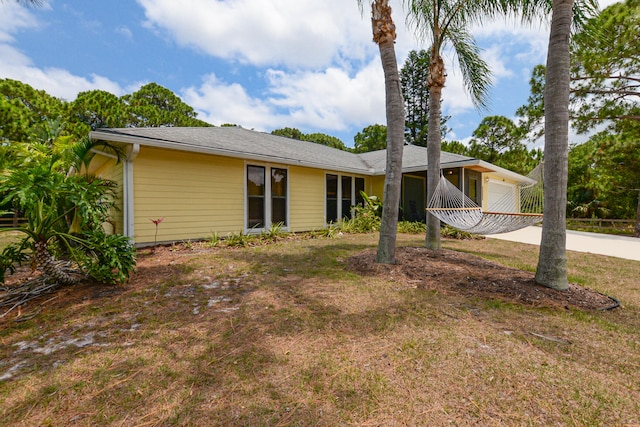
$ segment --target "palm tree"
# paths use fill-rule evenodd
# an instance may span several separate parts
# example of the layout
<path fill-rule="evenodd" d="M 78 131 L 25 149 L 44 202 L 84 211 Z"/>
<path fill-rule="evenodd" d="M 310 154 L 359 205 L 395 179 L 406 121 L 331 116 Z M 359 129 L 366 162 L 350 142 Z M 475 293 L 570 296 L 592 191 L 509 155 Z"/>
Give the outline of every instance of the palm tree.
<path fill-rule="evenodd" d="M 571 29 L 573 0 L 554 0 L 550 35 L 548 48 L 545 95 L 545 157 L 544 182 L 550 184 L 545 187 L 545 208 L 540 253 L 536 274 L 536 280 L 539 284 L 559 290 L 568 289 L 568 282 L 566 270 L 566 193 L 568 170 L 568 129 L 569 123 L 570 65 L 569 48 Z"/>
<path fill-rule="evenodd" d="M 480 56 L 480 50 L 475 39 L 469 31 L 470 26 L 479 22 L 480 18 L 494 15 L 500 11 L 500 1 L 438 0 L 409 0 L 409 20 L 413 23 L 420 34 L 431 42 L 429 72 L 426 83 L 429 90 L 429 115 L 427 141 L 428 154 L 427 199 L 431 199 L 440 176 L 441 136 L 440 130 L 442 90 L 446 83 L 446 73 L 445 66 L 441 53 L 447 45 L 452 46 L 456 54 L 466 87 L 470 94 L 474 105 L 478 108 L 486 106 L 488 89 L 491 83 L 490 72 L 487 64 Z M 440 234 L 440 221 L 432 215 L 427 215 L 426 247 L 437 250 L 441 249 Z"/>
<path fill-rule="evenodd" d="M 388 0 L 371 0 L 373 41 L 378 45 L 385 78 L 387 132 L 387 155 L 382 218 L 379 241 L 376 259 L 377 262 L 391 264 L 395 263 L 395 252 L 402 172 L 402 160 L 404 140 L 404 126 L 405 122 L 403 101 L 398 68 L 394 45 L 396 37 L 395 26 Z M 358 0 L 358 4 L 362 7 L 362 0 Z"/>
<path fill-rule="evenodd" d="M 488 65 L 479 57 L 479 49 L 474 39 L 467 29 L 469 25 L 479 22 L 480 18 L 515 9 L 512 3 L 518 4 L 523 16 L 530 16 L 530 11 L 538 10 L 538 4 L 546 4 L 546 0 L 460 0 L 454 1 L 432 0 L 404 0 L 403 4 L 409 4 L 409 13 L 417 28 L 432 39 L 430 66 L 430 75 L 427 82 L 430 92 L 429 103 L 428 150 L 429 176 L 428 197 L 432 195 L 440 175 L 440 151 L 441 93 L 446 81 L 445 67 L 440 53 L 447 43 L 451 43 L 456 51 L 466 85 L 477 107 L 485 106 L 487 92 L 490 82 Z M 377 256 L 377 263 L 394 263 L 398 207 L 400 199 L 402 172 L 402 155 L 404 139 L 404 107 L 394 46 L 396 34 L 388 0 L 371 0 L 373 40 L 379 47 L 385 78 L 387 129 L 387 158 L 382 221 Z M 427 247 L 440 249 L 439 219 L 428 215 Z M 357 2 L 362 8 L 362 0 Z"/>
<path fill-rule="evenodd" d="M 566 220 L 568 157 L 569 100 L 570 90 L 570 43 L 572 26 L 574 18 L 579 25 L 586 16 L 594 13 L 597 7 L 593 0 L 577 1 L 574 6 L 574 0 L 553 0 L 551 26 L 547 57 L 544 100 L 545 108 L 545 144 L 544 149 L 545 157 L 544 180 L 545 184 L 544 203 L 544 217 L 539 259 L 536 272 L 536 283 L 558 290 L 564 290 L 568 288 L 566 265 Z"/>

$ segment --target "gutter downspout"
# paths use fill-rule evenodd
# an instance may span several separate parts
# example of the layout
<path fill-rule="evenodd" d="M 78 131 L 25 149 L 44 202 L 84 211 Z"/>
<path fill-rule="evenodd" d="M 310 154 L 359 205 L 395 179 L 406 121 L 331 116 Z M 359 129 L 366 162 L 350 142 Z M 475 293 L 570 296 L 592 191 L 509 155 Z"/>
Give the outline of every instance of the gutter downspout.
<path fill-rule="evenodd" d="M 123 172 L 124 192 L 123 199 L 124 235 L 130 238 L 133 243 L 134 241 L 134 222 L 135 218 L 134 213 L 134 170 L 133 163 L 140 151 L 140 146 L 138 143 L 131 145 L 124 163 Z"/>

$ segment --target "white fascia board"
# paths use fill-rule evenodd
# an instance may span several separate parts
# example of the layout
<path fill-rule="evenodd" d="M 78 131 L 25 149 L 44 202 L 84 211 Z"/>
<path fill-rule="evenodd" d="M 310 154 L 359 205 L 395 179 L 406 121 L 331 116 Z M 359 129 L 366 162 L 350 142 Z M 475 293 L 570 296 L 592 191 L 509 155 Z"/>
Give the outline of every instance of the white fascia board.
<path fill-rule="evenodd" d="M 91 152 L 97 155 L 106 157 L 112 159 L 116 160 L 120 159 L 114 154 L 105 152 L 96 148 L 91 148 L 90 151 Z"/>
<path fill-rule="evenodd" d="M 481 160 L 479 160 L 479 165 L 483 167 L 488 169 L 492 169 L 494 172 L 498 174 L 519 182 L 524 182 L 534 184 L 538 181 L 528 177 L 506 169 L 492 164 Z"/>
<path fill-rule="evenodd" d="M 479 159 L 470 159 L 453 162 L 450 162 L 445 164 L 441 164 L 441 168 L 452 168 L 459 167 L 478 166 L 491 171 L 488 173 L 495 173 L 506 178 L 520 182 L 535 183 L 536 181 L 528 177 Z"/>
<path fill-rule="evenodd" d="M 300 166 L 314 168 L 323 170 L 340 172 L 354 174 L 367 175 L 371 174 L 371 170 L 362 168 L 336 168 L 335 166 L 312 162 L 308 162 L 294 159 L 275 156 L 253 154 L 234 150 L 206 147 L 185 143 L 178 143 L 171 141 L 152 139 L 127 135 L 96 131 L 92 131 L 89 138 L 100 140 L 145 146 L 204 154 L 209 154 L 261 162 L 278 163 L 293 166 Z"/>

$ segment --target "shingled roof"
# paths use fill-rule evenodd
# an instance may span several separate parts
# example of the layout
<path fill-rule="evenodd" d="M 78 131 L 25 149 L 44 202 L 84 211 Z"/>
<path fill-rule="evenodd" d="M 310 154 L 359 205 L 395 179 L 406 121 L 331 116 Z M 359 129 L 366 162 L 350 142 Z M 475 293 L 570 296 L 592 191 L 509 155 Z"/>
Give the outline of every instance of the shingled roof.
<path fill-rule="evenodd" d="M 134 144 L 193 152 L 205 153 L 238 158 L 318 168 L 343 172 L 377 175 L 384 175 L 386 164 L 386 149 L 362 154 L 356 154 L 315 143 L 288 138 L 237 127 L 157 127 L 155 128 L 124 128 L 102 129 L 91 132 L 91 139 Z M 425 170 L 427 166 L 427 148 L 408 145 L 403 149 L 403 171 Z M 478 159 L 442 151 L 441 164 L 443 168 L 478 162 Z"/>
<path fill-rule="evenodd" d="M 403 149 L 403 171 L 418 171 L 427 169 L 427 148 L 413 145 L 405 145 Z M 380 150 L 361 154 L 360 157 L 375 171 L 374 174 L 383 174 L 386 167 L 386 150 Z M 474 161 L 474 158 L 457 154 L 441 151 L 441 168 L 453 167 L 455 163 Z"/>

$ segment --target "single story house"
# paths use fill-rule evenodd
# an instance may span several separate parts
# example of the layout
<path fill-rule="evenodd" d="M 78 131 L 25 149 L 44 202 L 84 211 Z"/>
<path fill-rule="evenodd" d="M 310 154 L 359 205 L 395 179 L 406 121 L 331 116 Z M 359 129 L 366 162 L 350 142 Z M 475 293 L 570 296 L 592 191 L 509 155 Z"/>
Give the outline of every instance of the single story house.
<path fill-rule="evenodd" d="M 112 222 L 113 231 L 130 236 L 138 247 L 150 244 L 155 240 L 156 225 L 150 220 L 165 218 L 158 228 L 157 242 L 165 242 L 205 239 L 216 233 L 223 237 L 229 233 L 260 231 L 280 223 L 286 231 L 297 232 L 321 229 L 331 223 L 350 216 L 354 205 L 362 202 L 360 191 L 382 198 L 385 178 L 386 150 L 356 154 L 309 142 L 291 139 L 236 127 L 211 127 L 193 128 L 165 127 L 161 128 L 138 128 L 102 129 L 91 132 L 90 138 L 121 146 L 127 154 L 125 161 L 117 162 L 113 155 L 99 152 L 92 162 L 91 173 L 119 182 L 119 205 Z M 517 183 L 528 178 L 475 158 L 444 152 L 440 160 L 444 175 L 474 201 L 485 209 L 506 193 L 515 192 Z M 409 220 L 425 220 L 427 148 L 409 145 L 404 147 L 401 205 L 399 211 L 402 218 Z"/>

